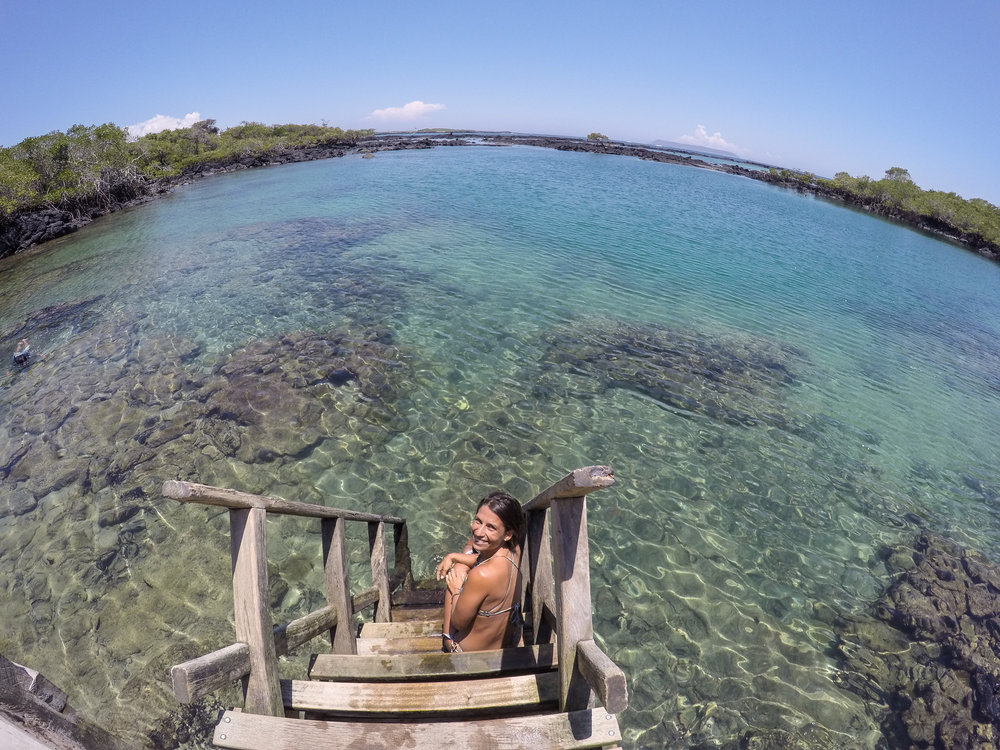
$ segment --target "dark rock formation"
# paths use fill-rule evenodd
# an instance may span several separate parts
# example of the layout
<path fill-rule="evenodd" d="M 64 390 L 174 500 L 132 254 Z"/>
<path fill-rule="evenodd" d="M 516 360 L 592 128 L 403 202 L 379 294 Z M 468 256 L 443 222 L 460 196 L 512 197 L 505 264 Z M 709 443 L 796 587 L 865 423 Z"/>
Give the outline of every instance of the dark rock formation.
<path fill-rule="evenodd" d="M 46 360 L 10 374 L 1 384 L 9 410 L 5 435 L 0 435 L 0 518 L 25 516 L 60 491 L 79 499 L 69 512 L 86 514 L 92 506 L 102 543 L 94 546 L 88 579 L 114 581 L 128 575 L 129 562 L 151 550 L 146 519 L 164 477 L 194 478 L 225 485 L 234 466 L 246 467 L 262 479 L 307 457 L 317 446 L 344 435 L 373 444 L 383 442 L 409 425 L 394 401 L 401 397 L 408 372 L 387 331 L 368 327 L 355 337 L 344 332 L 301 332 L 252 342 L 222 358 L 206 373 L 194 364 L 197 346 L 171 336 L 140 338 L 137 325 L 94 324 L 90 314 L 92 299 L 35 312 L 17 330 L 37 332 L 40 326 L 60 324 L 75 333 L 72 345 L 47 353 Z M 87 446 L 86 451 L 70 450 L 69 446 Z"/>
<path fill-rule="evenodd" d="M 176 187 L 205 177 L 246 169 L 340 157 L 350 153 L 369 153 L 386 150 L 422 149 L 451 145 L 468 145 L 467 141 L 450 138 L 419 136 L 389 136 L 356 143 L 334 142 L 299 148 L 282 148 L 254 154 L 236 155 L 220 160 L 201 163 L 188 168 L 180 176 L 151 180 L 140 178 L 112 190 L 109 194 L 98 199 L 91 197 L 67 200 L 64 205 L 19 212 L 9 216 L 0 216 L 0 258 L 15 254 L 42 243 L 76 231 L 99 217 L 147 202 L 167 193 Z"/>
<path fill-rule="evenodd" d="M 709 166 L 718 171 L 723 171 L 791 189 L 827 200 L 845 204 L 872 214 L 930 234 L 938 238 L 961 246 L 993 261 L 1000 262 L 1000 246 L 986 239 L 977 233 L 966 231 L 952 225 L 938 217 L 906 211 L 878 199 L 862 197 L 832 185 L 806 182 L 786 176 L 776 171 L 747 169 L 736 165 L 722 164 Z"/>
<path fill-rule="evenodd" d="M 573 151 L 633 157 L 656 162 L 677 164 L 707 168 L 713 166 L 694 155 L 682 155 L 674 151 L 634 144 L 600 140 L 584 140 L 566 137 L 511 135 L 506 134 L 487 137 L 486 142 L 498 145 L 526 145 L 549 148 L 565 151 Z"/>
<path fill-rule="evenodd" d="M 546 372 L 557 376 L 552 380 L 533 377 L 536 391 L 558 387 L 565 372 L 590 378 L 599 391 L 615 388 L 633 391 L 673 409 L 681 416 L 703 414 L 714 420 L 741 426 L 776 424 L 785 429 L 796 429 L 775 407 L 782 399 L 782 391 L 795 382 L 794 369 L 806 362 L 805 353 L 791 347 L 751 336 L 705 337 L 694 333 L 651 324 L 592 327 L 585 324 L 571 329 L 558 329 L 544 336 L 549 345 L 543 365 Z"/>
<path fill-rule="evenodd" d="M 884 708 L 883 730 L 892 748 L 994 748 L 1000 740 L 1000 570 L 977 552 L 965 549 L 924 531 L 910 548 L 902 547 L 886 551 L 886 566 L 895 578 L 875 607 L 874 618 L 842 619 L 838 624 L 838 651 L 847 666 L 845 685 Z"/>

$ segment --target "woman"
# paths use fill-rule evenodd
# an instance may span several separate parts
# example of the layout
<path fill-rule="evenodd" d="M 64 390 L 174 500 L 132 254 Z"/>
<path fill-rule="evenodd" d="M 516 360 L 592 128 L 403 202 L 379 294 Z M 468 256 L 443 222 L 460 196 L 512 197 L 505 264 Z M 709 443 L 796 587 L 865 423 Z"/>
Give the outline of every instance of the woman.
<path fill-rule="evenodd" d="M 18 344 L 14 353 L 13 359 L 16 364 L 22 365 L 26 364 L 30 355 L 30 347 L 26 339 L 22 339 Z"/>
<path fill-rule="evenodd" d="M 524 527 L 524 516 L 519 502 L 505 492 L 492 492 L 480 501 L 471 525 L 472 535 L 461 553 L 450 553 L 442 561 L 436 571 L 437 580 L 446 579 L 447 585 L 444 607 L 443 651 L 451 652 L 476 651 L 495 649 L 516 645 L 520 639 L 522 622 L 520 606 L 522 580 L 519 568 Z"/>

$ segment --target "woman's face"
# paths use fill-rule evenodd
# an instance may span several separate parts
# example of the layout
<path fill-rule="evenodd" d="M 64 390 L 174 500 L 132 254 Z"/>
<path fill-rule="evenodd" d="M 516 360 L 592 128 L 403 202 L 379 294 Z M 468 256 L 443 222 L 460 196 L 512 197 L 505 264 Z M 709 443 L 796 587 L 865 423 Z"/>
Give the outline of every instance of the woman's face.
<path fill-rule="evenodd" d="M 474 550 L 481 554 L 495 552 L 511 539 L 513 533 L 506 529 L 499 517 L 487 505 L 483 505 L 477 511 L 471 525 Z"/>

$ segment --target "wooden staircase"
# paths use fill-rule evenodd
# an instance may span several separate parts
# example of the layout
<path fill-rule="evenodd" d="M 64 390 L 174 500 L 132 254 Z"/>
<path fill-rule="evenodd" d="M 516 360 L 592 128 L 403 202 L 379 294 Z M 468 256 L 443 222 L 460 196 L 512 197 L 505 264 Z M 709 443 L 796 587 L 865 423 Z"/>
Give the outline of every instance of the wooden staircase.
<path fill-rule="evenodd" d="M 230 507 L 233 518 L 233 556 L 237 643 L 171 669 L 175 695 L 186 703 L 238 678 L 244 680 L 245 707 L 224 712 L 216 729 L 213 743 L 218 747 L 251 750 L 358 747 L 383 748 L 574 748 L 620 747 L 621 735 L 616 716 L 628 706 L 624 674 L 595 644 L 591 624 L 585 493 L 611 484 L 613 476 L 607 467 L 589 467 L 575 471 L 525 505 L 529 529 L 524 558 L 526 630 L 518 647 L 482 652 L 444 653 L 441 648 L 443 589 L 423 589 L 413 585 L 403 520 L 349 512 L 180 482 L 166 482 L 163 494 L 176 499 Z M 265 512 L 315 516 L 322 519 L 328 606 L 285 625 L 272 627 L 268 607 L 263 519 Z M 342 519 L 369 522 L 373 587 L 351 596 L 345 574 Z M 313 655 L 306 680 L 278 678 L 276 657 L 328 631 L 332 651 Z M 395 567 L 389 576 L 382 530 L 388 523 L 394 526 Z M 356 626 L 354 614 L 373 607 L 374 619 Z M 259 530 L 251 519 L 257 510 Z"/>

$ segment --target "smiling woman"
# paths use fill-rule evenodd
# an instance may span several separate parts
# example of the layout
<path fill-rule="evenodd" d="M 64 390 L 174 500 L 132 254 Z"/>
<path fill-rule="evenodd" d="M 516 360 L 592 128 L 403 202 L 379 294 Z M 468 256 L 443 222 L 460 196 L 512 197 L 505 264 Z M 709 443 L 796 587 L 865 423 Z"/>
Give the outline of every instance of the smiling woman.
<path fill-rule="evenodd" d="M 463 553 L 450 553 L 442 561 L 436 571 L 437 580 L 447 580 L 443 619 L 443 650 L 455 652 L 487 650 L 516 645 L 520 638 L 522 622 L 520 608 L 521 573 L 519 568 L 524 524 L 523 513 L 517 500 L 503 492 L 492 492 L 480 501 L 472 525 L 472 537 L 466 542 Z"/>

